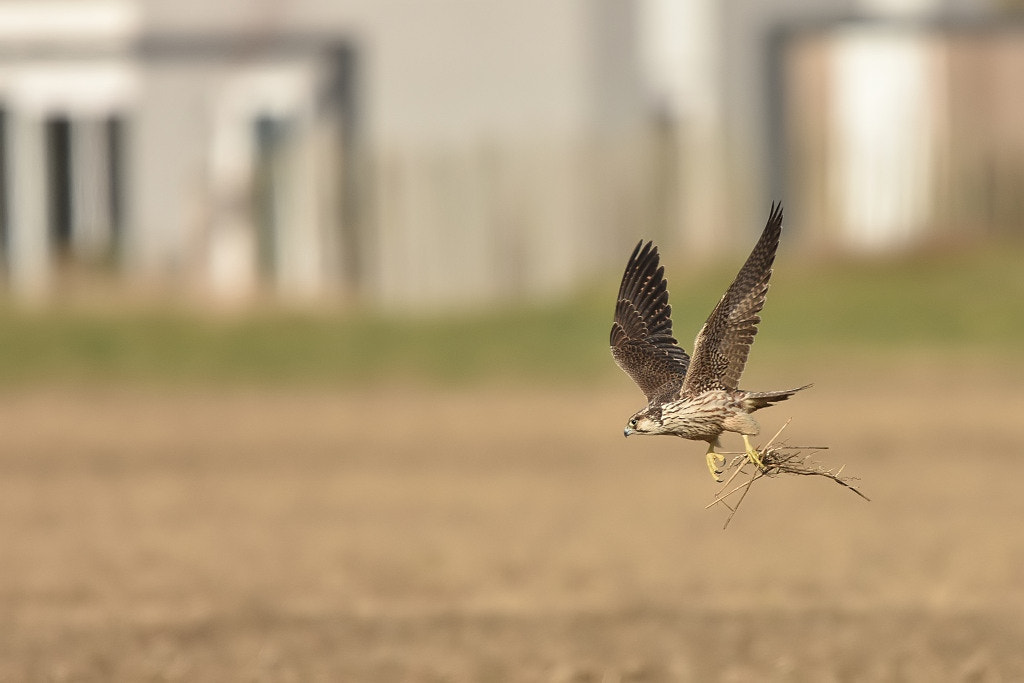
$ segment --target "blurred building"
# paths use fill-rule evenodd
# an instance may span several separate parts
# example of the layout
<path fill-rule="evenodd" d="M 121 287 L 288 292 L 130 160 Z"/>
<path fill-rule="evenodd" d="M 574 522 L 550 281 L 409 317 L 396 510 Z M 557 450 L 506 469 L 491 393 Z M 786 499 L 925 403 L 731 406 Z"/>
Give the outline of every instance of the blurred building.
<path fill-rule="evenodd" d="M 739 0 L 673 3 L 667 0 L 652 3 L 662 19 L 677 15 L 646 35 L 667 44 L 657 53 L 672 58 L 646 74 L 658 76 L 658 90 L 671 101 L 683 170 L 678 196 L 686 199 L 674 228 L 684 242 L 703 252 L 741 236 L 746 241 L 762 226 L 767 202 L 778 197 L 786 201 L 790 243 L 809 249 L 866 252 L 909 248 L 949 236 L 972 238 L 1024 233 L 1024 148 L 1020 121 L 1024 115 L 1024 26 L 1021 3 L 980 0 Z M 710 39 L 697 40 L 678 27 L 701 28 Z"/>
<path fill-rule="evenodd" d="M 1024 235 L 1024 128 L 1018 123 L 1024 119 L 1024 23 L 980 17 L 972 20 L 915 22 L 887 19 L 857 20 L 825 25 L 792 25 L 780 37 L 778 61 L 787 81 L 778 136 L 784 151 L 777 152 L 799 224 L 810 227 L 804 236 L 815 245 L 871 251 L 905 248 L 936 240 L 980 240 Z"/>
<path fill-rule="evenodd" d="M 66 268 L 112 269 L 127 286 L 154 281 L 230 302 L 263 293 L 295 300 L 343 297 L 407 308 L 427 309 L 562 292 L 617 264 L 641 234 L 692 254 L 705 254 L 757 233 L 771 198 L 786 198 L 797 238 L 827 247 L 887 248 L 978 221 L 1014 222 L 1020 208 L 1020 109 L 1021 37 L 989 20 L 989 4 L 969 1 L 627 0 L 344 0 L 178 0 L 0 0 L 0 228 L 7 282 L 20 297 L 42 297 Z"/>
<path fill-rule="evenodd" d="M 608 254 L 608 227 L 628 220 L 641 173 L 630 166 L 645 126 L 636 55 L 635 8 L 618 0 L 483 2 L 350 0 L 346 2 L 127 2 L 82 0 L 75 2 L 0 2 L 0 92 L 4 130 L 3 229 L 8 278 L 14 290 L 29 297 L 45 291 L 58 269 L 70 262 L 113 260 L 126 281 L 161 281 L 235 300 L 265 289 L 288 298 L 307 299 L 340 293 L 407 306 L 454 304 L 566 289 Z"/>

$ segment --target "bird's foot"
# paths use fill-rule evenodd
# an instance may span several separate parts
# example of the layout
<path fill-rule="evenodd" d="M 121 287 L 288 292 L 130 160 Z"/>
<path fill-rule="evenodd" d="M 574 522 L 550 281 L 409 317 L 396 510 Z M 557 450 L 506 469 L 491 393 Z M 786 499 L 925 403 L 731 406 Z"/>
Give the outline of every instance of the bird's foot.
<path fill-rule="evenodd" d="M 753 463 L 758 469 L 762 471 L 766 469 L 760 454 L 757 449 L 752 446 L 747 435 L 743 435 L 742 434 L 746 449 L 746 454 L 751 463 Z"/>
<path fill-rule="evenodd" d="M 724 465 L 725 461 L 725 457 L 715 452 L 711 446 L 706 455 L 708 468 L 713 478 L 716 482 L 722 482 L 720 476 L 721 472 L 720 467 Z"/>

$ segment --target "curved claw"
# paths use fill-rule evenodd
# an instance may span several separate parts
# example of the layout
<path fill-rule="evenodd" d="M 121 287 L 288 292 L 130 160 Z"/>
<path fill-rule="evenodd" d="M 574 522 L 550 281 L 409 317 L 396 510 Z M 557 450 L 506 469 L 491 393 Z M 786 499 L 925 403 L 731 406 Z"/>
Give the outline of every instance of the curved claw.
<path fill-rule="evenodd" d="M 720 477 L 721 472 L 720 468 L 725 462 L 725 457 L 715 452 L 713 445 L 710 445 L 706 455 L 708 468 L 711 475 L 714 480 L 719 483 L 723 481 Z"/>
<path fill-rule="evenodd" d="M 742 435 L 745 444 L 746 454 L 751 462 L 760 470 L 764 470 L 766 469 L 760 454 L 757 449 L 753 447 L 749 440 L 748 435 Z"/>

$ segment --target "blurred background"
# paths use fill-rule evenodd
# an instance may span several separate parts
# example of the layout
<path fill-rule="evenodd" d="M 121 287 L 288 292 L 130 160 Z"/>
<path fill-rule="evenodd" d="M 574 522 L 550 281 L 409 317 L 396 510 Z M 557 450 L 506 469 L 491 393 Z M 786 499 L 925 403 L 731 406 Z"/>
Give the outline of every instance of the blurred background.
<path fill-rule="evenodd" d="M 1024 540 L 1019 532 L 1024 364 L 1024 4 L 1010 0 L 367 0 L 321 1 L 0 0 L 0 533 L 0 680 L 631 680 L 1012 680 L 1024 678 Z M 618 436 L 643 399 L 606 351 L 620 269 L 639 238 L 657 240 L 668 275 L 677 337 L 685 349 L 755 241 L 774 199 L 786 203 L 786 227 L 771 294 L 743 384 L 753 390 L 816 386 L 759 417 L 768 438 L 790 417 L 789 443 L 830 446 L 822 460 L 859 478 L 869 504 L 823 479 L 773 480 L 756 485 L 727 531 L 697 443 Z"/>

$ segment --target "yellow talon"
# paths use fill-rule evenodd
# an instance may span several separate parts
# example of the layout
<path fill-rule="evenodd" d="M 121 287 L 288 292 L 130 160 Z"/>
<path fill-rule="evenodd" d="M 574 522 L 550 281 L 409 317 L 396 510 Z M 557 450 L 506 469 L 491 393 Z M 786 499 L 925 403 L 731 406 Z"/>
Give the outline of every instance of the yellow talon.
<path fill-rule="evenodd" d="M 761 470 L 766 469 L 758 451 L 751 444 L 747 435 L 742 435 L 746 449 L 746 453 L 750 461 Z"/>
<path fill-rule="evenodd" d="M 719 454 L 714 451 L 714 444 L 710 444 L 706 455 L 708 468 L 713 478 L 716 482 L 721 482 L 722 480 L 719 476 L 719 467 L 725 463 L 725 457 Z"/>

